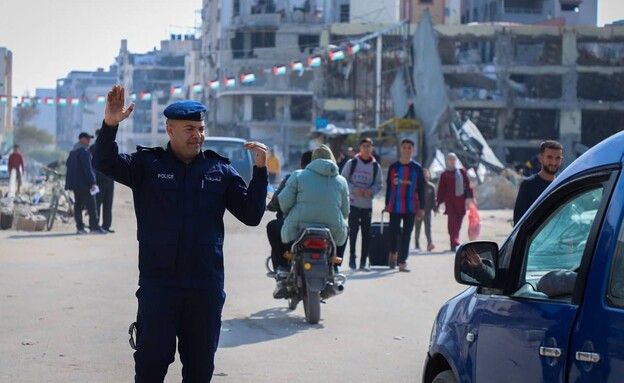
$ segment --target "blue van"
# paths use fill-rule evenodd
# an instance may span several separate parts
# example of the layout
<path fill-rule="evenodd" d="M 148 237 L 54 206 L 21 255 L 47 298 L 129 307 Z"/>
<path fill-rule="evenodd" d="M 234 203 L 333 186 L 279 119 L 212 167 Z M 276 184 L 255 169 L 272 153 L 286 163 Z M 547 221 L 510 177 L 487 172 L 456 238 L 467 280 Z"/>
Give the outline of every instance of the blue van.
<path fill-rule="evenodd" d="M 231 164 L 248 185 L 253 174 L 254 161 L 251 152 L 243 148 L 243 144 L 246 142 L 244 139 L 228 137 L 206 137 L 203 147 L 203 149 L 208 149 L 214 151 L 220 155 L 229 159 Z"/>
<path fill-rule="evenodd" d="M 494 382 L 624 382 L 624 224 L 624 178 L 622 172 L 624 157 L 624 131 L 605 140 L 588 151 L 564 170 L 529 209 L 500 248 L 495 242 L 477 241 L 464 244 L 457 249 L 455 261 L 455 279 L 469 288 L 443 305 L 434 323 L 422 378 L 424 383 L 473 382 L 483 383 Z"/>

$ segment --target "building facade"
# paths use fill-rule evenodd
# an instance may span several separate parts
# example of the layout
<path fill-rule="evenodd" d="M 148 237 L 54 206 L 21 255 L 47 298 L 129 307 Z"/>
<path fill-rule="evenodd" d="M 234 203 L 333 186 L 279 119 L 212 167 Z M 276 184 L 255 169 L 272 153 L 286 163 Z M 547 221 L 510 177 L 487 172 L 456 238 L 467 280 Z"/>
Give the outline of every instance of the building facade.
<path fill-rule="evenodd" d="M 52 136 L 56 140 L 57 131 L 56 126 L 56 107 L 45 105 L 45 100 L 56 100 L 56 89 L 50 89 L 36 88 L 35 99 L 38 100 L 37 107 L 38 111 L 33 121 L 34 126 L 45 131 Z"/>
<path fill-rule="evenodd" d="M 136 145 L 149 146 L 163 146 L 168 140 L 165 127 L 165 119 L 162 112 L 169 103 L 182 99 L 190 99 L 203 100 L 204 87 L 201 80 L 201 70 L 199 57 L 200 41 L 193 34 L 172 34 L 169 40 L 161 40 L 161 49 L 155 49 L 151 52 L 143 53 L 133 53 L 128 50 L 126 40 L 122 40 L 119 54 L 116 60 L 117 64 L 116 81 L 126 89 L 126 99 L 136 102 L 135 110 L 130 117 L 119 130 L 117 138 L 121 149 L 125 151 L 133 151 Z"/>
<path fill-rule="evenodd" d="M 8 151 L 13 143 L 12 126 L 13 128 L 13 105 L 12 82 L 12 52 L 6 48 L 0 46 L 0 154 Z"/>
<path fill-rule="evenodd" d="M 209 125 L 215 134 L 236 136 L 263 141 L 281 153 L 285 163 L 295 166 L 301 153 L 308 149 L 310 131 L 314 129 L 318 119 L 322 117 L 324 92 L 326 88 L 325 70 L 329 49 L 344 49 L 349 40 L 332 40 L 329 26 L 333 24 L 346 25 L 354 19 L 373 17 L 369 9 L 358 2 L 343 0 L 305 1 L 270 1 L 260 2 L 251 0 L 227 1 L 204 0 L 202 32 L 202 57 L 206 58 L 204 66 L 204 83 L 219 83 L 218 87 L 208 92 L 206 101 L 210 109 Z M 384 20 L 392 20 L 398 17 L 399 8 L 396 1 L 384 1 L 377 4 L 377 9 L 388 4 L 394 4 L 390 12 L 379 13 Z M 307 61 L 314 58 L 323 59 L 323 65 L 316 66 Z M 225 86 L 226 79 L 235 79 L 233 86 Z M 253 81 L 244 81 L 247 74 L 253 74 Z"/>
<path fill-rule="evenodd" d="M 105 108 L 104 97 L 116 82 L 116 69 L 112 66 L 107 72 L 102 69 L 95 71 L 72 71 L 64 78 L 57 80 L 56 95 L 56 134 L 57 150 L 71 150 L 78 138 L 79 133 L 83 131 L 92 134 L 101 126 Z"/>
<path fill-rule="evenodd" d="M 524 24 L 549 24 L 583 26 L 596 26 L 598 15 L 598 0 L 462 0 L 462 23 L 466 24 L 474 22 L 504 22 Z"/>

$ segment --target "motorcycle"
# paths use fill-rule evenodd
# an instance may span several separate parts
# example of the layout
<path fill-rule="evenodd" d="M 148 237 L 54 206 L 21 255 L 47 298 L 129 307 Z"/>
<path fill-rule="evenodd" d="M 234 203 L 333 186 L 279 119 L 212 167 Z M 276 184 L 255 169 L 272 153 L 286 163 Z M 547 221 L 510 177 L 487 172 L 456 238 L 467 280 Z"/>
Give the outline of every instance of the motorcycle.
<path fill-rule="evenodd" d="M 303 301 L 306 321 L 310 324 L 318 324 L 321 314 L 321 302 L 327 299 L 340 294 L 344 291 L 344 285 L 346 281 L 346 275 L 335 272 L 334 264 L 340 263 L 341 259 L 336 257 L 336 246 L 329 229 L 322 227 L 309 227 L 304 230 L 300 236 L 293 244 L 290 251 L 285 254 L 290 264 L 290 268 L 288 272 L 277 273 L 271 269 L 271 258 L 268 257 L 265 266 L 269 272 L 267 275 L 276 279 L 278 284 L 282 283 L 284 294 L 280 296 L 273 296 L 277 299 L 288 299 L 288 309 L 295 310 L 299 302 Z"/>

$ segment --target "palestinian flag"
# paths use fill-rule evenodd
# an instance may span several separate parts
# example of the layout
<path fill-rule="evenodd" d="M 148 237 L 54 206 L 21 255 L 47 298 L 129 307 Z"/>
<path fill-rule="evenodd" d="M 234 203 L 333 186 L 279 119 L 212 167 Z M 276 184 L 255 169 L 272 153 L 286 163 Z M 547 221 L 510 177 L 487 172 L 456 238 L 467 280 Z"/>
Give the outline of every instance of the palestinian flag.
<path fill-rule="evenodd" d="M 236 84 L 235 78 L 233 77 L 225 77 L 224 82 L 226 87 L 234 87 Z"/>
<path fill-rule="evenodd" d="M 70 99 L 70 103 L 72 106 L 76 106 L 80 104 L 80 99 L 78 98 L 71 97 Z"/>
<path fill-rule="evenodd" d="M 338 50 L 336 51 L 330 51 L 329 53 L 329 57 L 331 61 L 336 61 L 343 60 L 345 56 L 344 57 L 344 53 L 342 50 Z"/>
<path fill-rule="evenodd" d="M 215 90 L 219 89 L 220 85 L 219 81 L 218 80 L 208 81 L 208 85 L 211 90 Z"/>
<path fill-rule="evenodd" d="M 317 56 L 313 56 L 313 57 L 308 58 L 308 67 L 312 68 L 317 67 L 319 67 L 321 64 L 321 58 Z"/>
<path fill-rule="evenodd" d="M 140 100 L 143 101 L 150 101 L 152 100 L 152 96 L 151 92 L 141 92 L 140 95 Z"/>
<path fill-rule="evenodd" d="M 182 94 L 182 88 L 181 86 L 177 87 L 172 86 L 171 89 L 171 95 L 174 96 L 181 96 Z"/>
<path fill-rule="evenodd" d="M 291 64 L 291 70 L 294 71 L 300 72 L 304 70 L 303 64 L 299 61 L 292 61 Z"/>
<path fill-rule="evenodd" d="M 250 73 L 246 74 L 244 73 L 240 75 L 240 79 L 241 83 L 245 84 L 252 83 L 255 81 L 255 75 L 252 73 Z"/>
<path fill-rule="evenodd" d="M 97 96 L 96 99 L 96 103 L 99 104 L 105 104 L 106 100 L 106 96 Z"/>
<path fill-rule="evenodd" d="M 66 106 L 67 104 L 67 99 L 68 98 L 58 97 L 56 101 L 57 101 L 57 105 L 62 106 Z"/>
<path fill-rule="evenodd" d="M 202 92 L 203 88 L 203 86 L 201 84 L 197 83 L 193 85 L 192 88 L 193 93 L 197 94 Z"/>
<path fill-rule="evenodd" d="M 275 76 L 285 75 L 286 73 L 286 66 L 282 65 L 275 65 L 273 68 L 273 72 Z"/>

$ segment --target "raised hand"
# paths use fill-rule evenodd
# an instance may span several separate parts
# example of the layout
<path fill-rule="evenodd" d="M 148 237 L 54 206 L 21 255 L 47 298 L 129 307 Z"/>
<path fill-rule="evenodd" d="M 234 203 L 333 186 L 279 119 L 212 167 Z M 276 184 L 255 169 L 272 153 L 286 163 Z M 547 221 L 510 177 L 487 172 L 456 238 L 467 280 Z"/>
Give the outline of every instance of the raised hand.
<path fill-rule="evenodd" d="M 244 143 L 244 149 L 250 150 L 256 154 L 255 162 L 255 166 L 259 168 L 266 167 L 266 162 L 268 147 L 264 144 L 260 142 L 254 141 Z"/>
<path fill-rule="evenodd" d="M 125 93 L 124 88 L 119 85 L 114 85 L 108 94 L 106 103 L 104 123 L 108 126 L 115 127 L 122 121 L 129 117 L 133 110 L 136 104 L 132 103 L 126 108 L 125 105 Z"/>

